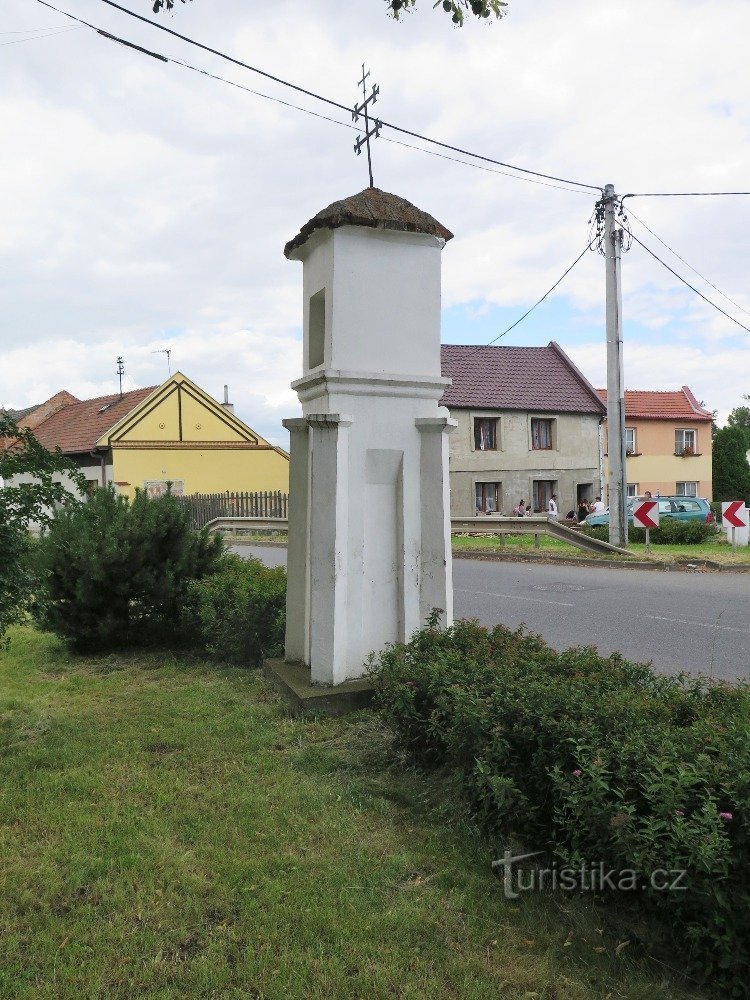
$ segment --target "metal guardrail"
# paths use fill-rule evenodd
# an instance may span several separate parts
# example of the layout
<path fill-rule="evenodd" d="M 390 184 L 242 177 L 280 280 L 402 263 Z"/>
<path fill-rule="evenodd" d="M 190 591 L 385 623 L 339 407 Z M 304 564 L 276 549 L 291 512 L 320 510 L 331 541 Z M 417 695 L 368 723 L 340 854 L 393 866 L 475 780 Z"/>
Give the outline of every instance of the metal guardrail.
<path fill-rule="evenodd" d="M 535 548 L 540 547 L 540 537 L 545 534 L 590 552 L 633 556 L 630 551 L 592 537 L 566 525 L 542 515 L 520 518 L 491 515 L 466 518 L 451 518 L 451 533 L 497 535 L 503 545 L 507 535 L 533 534 Z M 250 533 L 255 529 L 262 531 L 274 530 L 283 531 L 288 529 L 288 518 L 238 517 L 218 517 L 207 522 L 206 527 L 211 531 L 221 531 L 237 535 L 241 532 Z"/>

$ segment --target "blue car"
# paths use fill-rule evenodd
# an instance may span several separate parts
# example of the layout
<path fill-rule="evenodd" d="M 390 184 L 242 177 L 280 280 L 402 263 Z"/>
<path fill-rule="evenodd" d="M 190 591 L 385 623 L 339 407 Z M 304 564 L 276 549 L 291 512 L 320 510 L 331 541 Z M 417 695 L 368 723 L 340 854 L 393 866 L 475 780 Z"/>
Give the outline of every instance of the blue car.
<path fill-rule="evenodd" d="M 688 521 L 699 520 L 713 525 L 715 519 L 709 503 L 705 498 L 674 496 L 668 497 L 653 497 L 658 503 L 660 522 L 670 519 L 682 521 Z M 589 526 L 609 526 L 609 512 L 608 508 L 603 512 L 588 515 L 582 524 Z M 635 502 L 644 499 L 643 497 L 630 497 L 627 502 L 629 524 L 633 525 L 633 506 Z"/>

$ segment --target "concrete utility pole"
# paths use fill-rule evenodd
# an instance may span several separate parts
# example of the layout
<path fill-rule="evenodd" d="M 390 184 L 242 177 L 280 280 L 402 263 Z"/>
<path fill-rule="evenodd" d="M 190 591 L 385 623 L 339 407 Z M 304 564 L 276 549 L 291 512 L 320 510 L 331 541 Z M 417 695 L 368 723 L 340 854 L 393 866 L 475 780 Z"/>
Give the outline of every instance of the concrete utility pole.
<path fill-rule="evenodd" d="M 607 388 L 608 486 L 609 516 L 609 541 L 615 545 L 628 545 L 628 523 L 626 507 L 626 493 L 625 405 L 624 396 L 621 277 L 621 255 L 623 232 L 616 224 L 615 214 L 617 199 L 613 184 L 606 184 L 604 191 L 604 250 L 606 273 Z"/>

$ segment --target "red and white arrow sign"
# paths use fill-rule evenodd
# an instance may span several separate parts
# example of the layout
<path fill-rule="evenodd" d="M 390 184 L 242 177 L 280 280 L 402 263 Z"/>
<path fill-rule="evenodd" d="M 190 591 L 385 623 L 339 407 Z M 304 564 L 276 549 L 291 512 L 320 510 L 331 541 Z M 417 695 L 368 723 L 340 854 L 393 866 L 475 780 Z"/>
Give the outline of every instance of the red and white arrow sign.
<path fill-rule="evenodd" d="M 633 516 L 635 524 L 650 529 L 659 527 L 659 516 L 658 503 L 655 499 L 641 501 L 635 504 L 633 508 Z"/>
<path fill-rule="evenodd" d="M 732 527 L 748 527 L 748 512 L 743 501 L 722 502 L 722 515 L 723 523 L 727 524 Z"/>

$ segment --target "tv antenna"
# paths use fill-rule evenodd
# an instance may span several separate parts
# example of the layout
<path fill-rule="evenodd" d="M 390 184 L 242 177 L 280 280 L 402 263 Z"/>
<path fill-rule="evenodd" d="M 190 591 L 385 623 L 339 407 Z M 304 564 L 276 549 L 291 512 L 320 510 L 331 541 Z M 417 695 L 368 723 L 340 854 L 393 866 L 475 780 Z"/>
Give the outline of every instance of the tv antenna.
<path fill-rule="evenodd" d="M 166 355 L 167 362 L 168 366 L 168 374 L 171 375 L 171 362 L 170 360 L 172 349 L 160 349 L 150 352 L 153 353 L 162 353 Z"/>
<path fill-rule="evenodd" d="M 122 386 L 122 381 L 125 370 L 124 361 L 121 355 L 117 359 L 117 367 L 116 371 L 119 379 L 119 394 L 121 399 L 123 397 Z"/>

